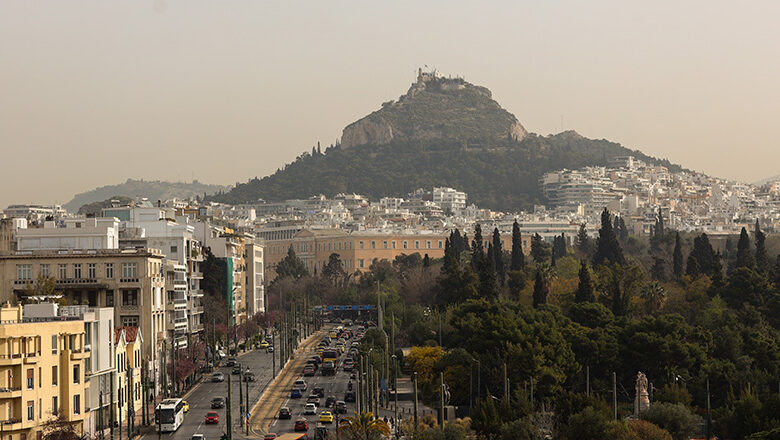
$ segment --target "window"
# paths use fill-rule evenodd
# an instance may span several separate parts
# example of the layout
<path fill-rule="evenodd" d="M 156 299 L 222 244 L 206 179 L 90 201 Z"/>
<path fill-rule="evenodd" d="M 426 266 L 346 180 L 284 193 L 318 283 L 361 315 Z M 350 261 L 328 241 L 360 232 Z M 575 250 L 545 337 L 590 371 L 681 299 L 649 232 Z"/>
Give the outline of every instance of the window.
<path fill-rule="evenodd" d="M 363 241 L 359 241 L 359 249 L 364 249 L 364 243 Z"/>
<path fill-rule="evenodd" d="M 359 259 L 358 261 L 359 265 L 358 263 L 359 268 L 364 268 L 364 259 Z"/>
<path fill-rule="evenodd" d="M 32 280 L 32 264 L 16 264 L 17 274 L 17 279 L 22 280 Z"/>
<path fill-rule="evenodd" d="M 74 366 L 73 364 L 73 383 L 75 384 L 79 384 L 80 382 L 80 366 L 79 364 L 75 364 Z"/>
<path fill-rule="evenodd" d="M 419 249 L 419 241 L 415 240 L 414 243 L 414 247 L 415 249 Z"/>
<path fill-rule="evenodd" d="M 173 253 L 177 253 L 178 251 L 178 247 L 176 246 L 171 246 L 170 248 L 170 252 Z"/>
<path fill-rule="evenodd" d="M 440 240 L 438 242 L 438 248 L 441 249 L 443 248 L 443 242 L 444 241 Z"/>
<path fill-rule="evenodd" d="M 66 279 L 67 277 L 67 265 L 65 264 L 59 264 L 58 267 L 58 278 L 61 279 Z"/>
<path fill-rule="evenodd" d="M 402 247 L 403 249 L 407 249 L 408 248 L 408 244 L 407 241 L 403 241 L 402 243 Z"/>
<path fill-rule="evenodd" d="M 53 396 L 52 399 L 52 414 L 53 416 L 57 416 L 58 414 L 58 396 Z"/>
<path fill-rule="evenodd" d="M 114 270 L 113 263 L 106 263 L 105 267 L 106 271 L 106 278 L 108 279 L 112 279 L 114 276 Z"/>
<path fill-rule="evenodd" d="M 57 386 L 58 384 L 58 366 L 54 365 L 56 366 L 52 366 L 52 384 L 53 386 Z"/>
<path fill-rule="evenodd" d="M 137 290 L 122 290 L 122 306 L 138 306 L 138 294 Z"/>
<path fill-rule="evenodd" d="M 80 263 L 77 263 L 73 265 L 74 271 L 74 278 L 78 279 L 82 278 L 82 274 L 81 265 Z"/>
<path fill-rule="evenodd" d="M 73 410 L 74 414 L 80 414 L 81 411 L 80 406 L 80 395 L 76 394 L 73 398 Z"/>
<path fill-rule="evenodd" d="M 396 242 L 394 241 L 391 242 L 391 247 L 392 249 L 396 249 Z"/>
<path fill-rule="evenodd" d="M 372 240 L 371 243 L 371 249 L 375 249 L 376 247 L 376 242 Z"/>
<path fill-rule="evenodd" d="M 57 336 L 56 334 L 51 336 L 51 348 L 52 354 L 57 354 L 58 350 L 58 334 Z"/>
<path fill-rule="evenodd" d="M 105 303 L 106 307 L 113 307 L 114 305 L 114 291 L 112 290 L 107 290 L 106 293 L 106 299 Z"/>
<path fill-rule="evenodd" d="M 123 326 L 132 327 L 137 327 L 138 325 L 138 316 L 122 316 L 121 318 L 122 324 Z"/>
<path fill-rule="evenodd" d="M 427 249 L 431 249 L 431 241 L 429 240 L 427 241 L 426 242 L 426 247 Z"/>
<path fill-rule="evenodd" d="M 43 387 L 42 386 L 42 367 L 40 367 L 38 368 L 38 372 L 39 382 L 38 380 L 39 388 Z"/>
<path fill-rule="evenodd" d="M 135 263 L 123 263 L 122 266 L 122 278 L 136 278 L 137 276 L 137 264 Z"/>
<path fill-rule="evenodd" d="M 27 369 L 26 376 L 27 382 L 26 380 L 27 389 L 30 390 L 34 389 L 34 369 L 30 368 L 31 369 Z"/>
<path fill-rule="evenodd" d="M 82 223 L 80 222 L 76 222 L 75 225 L 76 228 L 80 228 L 82 227 Z"/>
<path fill-rule="evenodd" d="M 40 275 L 47 278 L 50 277 L 50 265 L 48 264 L 41 264 L 40 269 Z"/>
<path fill-rule="evenodd" d="M 388 241 L 383 241 L 383 247 L 384 249 L 388 249 Z"/>
<path fill-rule="evenodd" d="M 34 420 L 34 401 L 27 401 L 27 420 L 29 421 Z"/>
<path fill-rule="evenodd" d="M 88 278 L 91 279 L 95 279 L 96 277 L 96 264 L 94 263 L 89 263 L 88 266 Z"/>

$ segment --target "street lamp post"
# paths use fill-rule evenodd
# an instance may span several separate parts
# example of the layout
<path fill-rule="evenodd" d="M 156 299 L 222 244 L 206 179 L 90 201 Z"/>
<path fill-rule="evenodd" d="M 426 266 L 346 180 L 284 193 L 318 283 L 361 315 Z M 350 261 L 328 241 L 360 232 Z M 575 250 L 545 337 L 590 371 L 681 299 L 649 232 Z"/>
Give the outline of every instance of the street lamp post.
<path fill-rule="evenodd" d="M 395 429 L 396 433 L 395 433 L 398 438 L 398 428 L 397 430 L 398 422 L 398 394 L 397 385 L 396 378 L 397 380 L 396 365 L 397 357 L 394 353 L 392 356 L 393 366 L 393 378 L 394 400 L 394 416 L 393 425 Z"/>

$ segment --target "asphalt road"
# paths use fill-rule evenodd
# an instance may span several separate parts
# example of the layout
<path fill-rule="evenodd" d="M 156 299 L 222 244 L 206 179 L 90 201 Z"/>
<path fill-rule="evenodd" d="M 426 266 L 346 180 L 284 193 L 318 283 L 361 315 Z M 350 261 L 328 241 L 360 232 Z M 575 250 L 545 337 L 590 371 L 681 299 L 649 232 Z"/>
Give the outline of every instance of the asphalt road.
<path fill-rule="evenodd" d="M 279 435 L 294 431 L 294 424 L 297 419 L 304 418 L 308 421 L 310 439 L 314 434 L 315 428 L 318 424 L 320 412 L 327 409 L 334 413 L 334 423 L 322 425 L 328 427 L 331 434 L 335 434 L 335 408 L 324 408 L 325 401 L 328 396 L 335 396 L 336 400 L 344 400 L 344 395 L 347 391 L 350 373 L 344 371 L 342 366 L 346 356 L 341 354 L 337 363 L 337 372 L 335 376 L 321 376 L 321 369 L 316 372 L 315 376 L 305 377 L 299 372 L 301 378 L 307 382 L 307 390 L 303 393 L 303 397 L 298 399 L 292 399 L 288 397 L 282 406 L 290 408 L 293 418 L 282 420 L 276 418 L 271 424 L 268 431 Z M 324 397 L 320 399 L 320 407 L 318 407 L 316 415 L 304 415 L 304 408 L 307 398 L 315 387 L 324 387 Z M 341 419 L 354 414 L 356 410 L 356 404 L 347 402 L 347 413 L 338 415 Z M 357 381 L 353 380 L 353 391 L 357 394 Z M 356 339 L 352 338 L 347 341 L 347 348 Z"/>
<path fill-rule="evenodd" d="M 190 411 L 185 414 L 184 423 L 175 433 L 163 433 L 160 438 L 170 440 L 189 440 L 194 433 L 203 434 L 207 440 L 218 440 L 225 430 L 226 418 L 226 408 L 212 410 L 210 404 L 213 397 L 224 397 L 227 401 L 227 377 L 231 377 L 232 417 L 235 433 L 239 430 L 240 407 L 238 386 L 239 382 L 239 375 L 231 375 L 232 367 L 222 367 L 218 370 L 224 373 L 225 378 L 224 382 L 211 383 L 207 378 L 188 395 L 184 398 L 190 405 Z M 272 378 L 272 354 L 267 353 L 263 350 L 254 350 L 238 358 L 238 360 L 244 369 L 248 366 L 255 375 L 256 380 L 249 383 L 250 402 L 255 402 L 268 384 Z M 206 425 L 204 421 L 205 415 L 209 411 L 216 411 L 219 415 L 219 423 Z M 278 372 L 278 357 L 277 360 L 277 374 Z M 247 386 L 242 382 L 243 387 Z M 146 437 L 156 437 L 156 435 Z"/>

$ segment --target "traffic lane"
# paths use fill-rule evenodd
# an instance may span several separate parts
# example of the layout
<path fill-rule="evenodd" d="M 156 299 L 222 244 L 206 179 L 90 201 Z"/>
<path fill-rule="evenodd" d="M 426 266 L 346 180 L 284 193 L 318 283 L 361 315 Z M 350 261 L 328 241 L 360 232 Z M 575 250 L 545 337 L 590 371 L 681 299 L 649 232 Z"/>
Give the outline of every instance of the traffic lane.
<path fill-rule="evenodd" d="M 339 360 L 339 368 L 335 376 L 322 376 L 319 369 L 315 376 L 311 377 L 300 377 L 307 382 L 307 390 L 301 399 L 291 399 L 288 397 L 282 406 L 290 408 L 292 414 L 292 418 L 288 420 L 281 420 L 277 417 L 271 425 L 268 432 L 276 432 L 277 434 L 293 432 L 295 421 L 300 418 L 305 418 L 309 423 L 309 431 L 312 433 L 319 420 L 319 413 L 325 409 L 324 404 L 327 397 L 331 395 L 335 396 L 337 400 L 344 400 L 344 395 L 348 390 L 348 386 L 350 373 L 344 372 L 341 366 L 346 357 L 342 355 Z M 320 399 L 321 406 L 317 408 L 317 415 L 304 415 L 304 409 L 306 399 L 315 387 L 322 387 L 324 390 L 324 397 Z M 356 404 L 347 402 L 347 413 L 339 415 L 340 418 L 354 414 L 356 410 Z M 357 392 L 357 383 L 353 380 L 353 391 Z M 335 428 L 335 422 L 329 426 L 330 430 Z M 332 411 L 336 408 L 326 408 Z"/>
<path fill-rule="evenodd" d="M 209 382 L 210 375 L 184 399 L 190 404 L 190 410 L 185 416 L 184 422 L 177 432 L 162 435 L 169 439 L 179 440 L 188 439 L 195 433 L 204 434 L 208 440 L 212 438 L 218 438 L 225 431 L 226 415 L 226 409 L 211 409 L 211 400 L 215 397 L 222 397 L 227 399 L 227 377 L 231 376 L 232 398 L 232 415 L 234 426 L 239 426 L 239 414 L 238 375 L 231 375 L 233 367 L 221 367 L 216 370 L 222 372 L 225 377 L 225 382 Z M 271 354 L 267 354 L 264 350 L 254 350 L 238 359 L 244 369 L 247 365 L 256 377 L 256 382 L 249 382 L 250 392 L 250 401 L 258 399 L 272 377 L 272 365 Z M 210 411 L 216 411 L 219 415 L 220 419 L 218 424 L 204 425 L 205 414 Z"/>

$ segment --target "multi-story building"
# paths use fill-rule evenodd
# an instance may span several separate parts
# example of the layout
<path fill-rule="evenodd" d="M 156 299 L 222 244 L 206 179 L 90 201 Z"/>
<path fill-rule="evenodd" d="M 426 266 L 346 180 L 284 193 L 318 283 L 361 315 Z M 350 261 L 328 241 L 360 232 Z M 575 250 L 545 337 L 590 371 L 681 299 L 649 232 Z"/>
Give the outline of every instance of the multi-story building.
<path fill-rule="evenodd" d="M 265 312 L 264 262 L 264 248 L 262 239 L 255 239 L 251 242 L 246 244 L 245 249 L 246 255 L 245 259 L 247 268 L 246 273 L 246 301 L 247 315 L 250 317 L 258 313 Z"/>
<path fill-rule="evenodd" d="M 48 219 L 58 219 L 67 215 L 67 211 L 63 209 L 60 205 L 32 205 L 10 205 L 4 210 L 4 214 L 10 218 L 24 218 L 33 223 L 41 223 Z"/>
<path fill-rule="evenodd" d="M 115 354 L 117 370 L 115 387 L 116 393 L 115 406 L 116 422 L 128 427 L 129 417 L 133 417 L 135 423 L 138 427 L 138 420 L 141 415 L 143 390 L 142 377 L 141 371 L 143 367 L 142 349 L 143 339 L 138 327 L 115 327 L 114 332 Z"/>
<path fill-rule="evenodd" d="M 444 244 L 449 232 L 421 231 L 414 230 L 403 232 L 362 231 L 349 232 L 339 229 L 313 229 L 300 231 L 291 240 L 277 240 L 267 242 L 265 255 L 267 280 L 271 280 L 276 276 L 275 267 L 287 255 L 289 247 L 293 247 L 297 257 L 301 259 L 311 273 L 320 272 L 328 262 L 331 254 L 338 254 L 346 272 L 367 271 L 373 262 L 383 260 L 392 261 L 401 254 L 426 254 L 431 258 L 442 258 L 444 254 Z"/>
<path fill-rule="evenodd" d="M 113 322 L 123 326 L 140 327 L 143 334 L 148 335 L 148 344 L 144 344 L 144 358 L 149 361 L 150 372 L 148 377 L 158 385 L 159 366 L 157 360 L 166 338 L 165 285 L 163 269 L 163 256 L 159 250 L 139 248 L 122 250 L 102 249 L 95 250 L 17 251 L 0 253 L 0 301 L 18 302 L 32 295 L 39 297 L 61 297 L 68 305 L 87 305 L 91 307 L 114 307 Z M 42 292 L 36 289 L 38 277 L 54 278 L 54 292 Z"/>
<path fill-rule="evenodd" d="M 4 440 L 20 440 L 40 438 L 42 425 L 51 420 L 60 417 L 73 425 L 77 432 L 84 434 L 84 425 L 89 411 L 87 401 L 89 386 L 86 377 L 87 361 L 91 352 L 86 340 L 84 321 L 74 317 L 48 316 L 26 316 L 21 305 L 15 307 L 6 305 L 0 310 L 0 408 Z"/>
<path fill-rule="evenodd" d="M 452 188 L 444 187 L 434 187 L 432 192 L 433 198 L 433 202 L 446 211 L 453 212 L 458 212 L 466 207 L 467 196 L 465 192 L 458 191 Z"/>
<path fill-rule="evenodd" d="M 16 232 L 16 250 L 48 250 L 71 249 L 117 249 L 119 245 L 119 220 L 113 218 L 76 218 L 64 219 L 57 222 L 53 221 L 44 221 L 43 227 L 29 228 L 19 228 Z"/>

